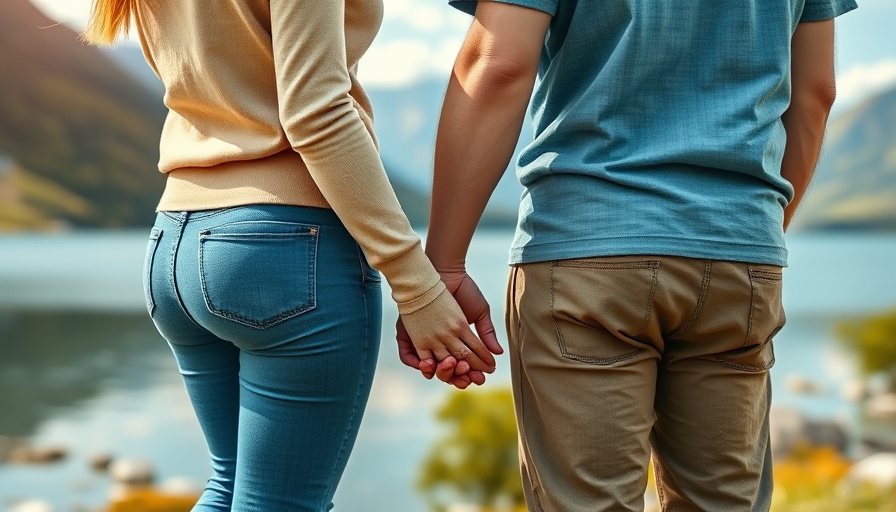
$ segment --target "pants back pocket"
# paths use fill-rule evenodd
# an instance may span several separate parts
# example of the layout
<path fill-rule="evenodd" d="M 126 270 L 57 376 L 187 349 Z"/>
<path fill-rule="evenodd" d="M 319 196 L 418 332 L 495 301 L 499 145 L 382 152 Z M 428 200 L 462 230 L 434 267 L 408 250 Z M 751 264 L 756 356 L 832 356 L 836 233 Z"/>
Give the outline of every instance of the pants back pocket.
<path fill-rule="evenodd" d="M 205 303 L 211 313 L 241 324 L 260 329 L 267 328 L 311 310 L 316 306 L 316 258 L 319 227 L 291 222 L 267 221 L 245 221 L 227 224 L 199 232 L 199 247 L 200 280 Z"/>

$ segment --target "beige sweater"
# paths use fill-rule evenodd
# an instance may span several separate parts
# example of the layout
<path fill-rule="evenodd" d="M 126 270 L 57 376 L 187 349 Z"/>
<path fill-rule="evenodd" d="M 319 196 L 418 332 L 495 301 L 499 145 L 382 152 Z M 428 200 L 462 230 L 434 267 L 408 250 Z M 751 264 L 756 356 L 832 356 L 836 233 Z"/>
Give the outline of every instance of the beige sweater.
<path fill-rule="evenodd" d="M 357 62 L 373 41 L 382 19 L 382 0 L 221 0 L 211 3 L 200 0 L 166 0 L 137 3 L 136 24 L 145 56 L 166 87 L 165 104 L 170 110 L 162 132 L 159 167 L 169 178 L 158 209 L 191 211 L 258 203 L 299 205 L 332 208 L 365 252 L 372 266 L 382 272 L 390 285 L 401 314 L 411 313 L 433 302 L 445 290 L 400 207 L 380 161 L 373 132 L 370 102 L 355 77 Z"/>

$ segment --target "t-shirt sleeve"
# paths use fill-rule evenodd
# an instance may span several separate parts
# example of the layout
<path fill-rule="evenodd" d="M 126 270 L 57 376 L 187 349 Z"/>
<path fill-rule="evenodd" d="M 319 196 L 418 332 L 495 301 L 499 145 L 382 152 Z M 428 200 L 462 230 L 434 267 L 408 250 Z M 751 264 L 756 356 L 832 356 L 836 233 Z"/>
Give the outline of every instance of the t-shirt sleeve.
<path fill-rule="evenodd" d="M 823 20 L 831 19 L 857 8 L 857 4 L 855 0 L 806 0 L 802 14 L 800 18 L 800 22 L 822 21 Z"/>
<path fill-rule="evenodd" d="M 468 14 L 473 15 L 475 14 L 477 4 L 480 2 L 491 1 L 525 7 L 545 12 L 553 17 L 556 13 L 558 0 L 448 0 L 450 5 Z"/>

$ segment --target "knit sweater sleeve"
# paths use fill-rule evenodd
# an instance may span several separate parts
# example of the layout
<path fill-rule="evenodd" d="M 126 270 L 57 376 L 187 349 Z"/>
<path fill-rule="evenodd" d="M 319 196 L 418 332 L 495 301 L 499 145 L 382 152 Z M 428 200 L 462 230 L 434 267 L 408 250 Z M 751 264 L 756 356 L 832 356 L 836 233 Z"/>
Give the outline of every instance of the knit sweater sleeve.
<path fill-rule="evenodd" d="M 421 242 L 412 230 L 387 178 L 374 142 L 359 113 L 360 107 L 350 94 L 351 80 L 346 62 L 345 21 L 345 0 L 270 0 L 271 28 L 280 120 L 291 146 L 301 156 L 320 191 L 351 234 L 362 247 L 372 266 L 381 271 L 390 285 L 401 314 L 411 313 L 433 302 L 445 289 L 437 273 L 423 252 Z"/>

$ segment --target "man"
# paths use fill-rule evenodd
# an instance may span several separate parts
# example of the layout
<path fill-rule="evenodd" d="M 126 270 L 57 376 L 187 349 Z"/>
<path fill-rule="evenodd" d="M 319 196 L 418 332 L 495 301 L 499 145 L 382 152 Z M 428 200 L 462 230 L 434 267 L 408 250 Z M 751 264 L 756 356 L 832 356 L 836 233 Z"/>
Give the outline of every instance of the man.
<path fill-rule="evenodd" d="M 519 158 L 518 175 L 525 188 L 511 258 L 507 324 L 525 493 L 529 510 L 559 512 L 642 511 L 648 461 L 654 451 L 661 506 L 670 511 L 768 511 L 772 484 L 768 429 L 773 335 L 785 324 L 781 301 L 781 268 L 787 264 L 783 234 L 812 176 L 834 94 L 834 17 L 857 7 L 853 0 L 721 0 L 686 2 L 631 0 L 463 0 L 451 4 L 476 16 L 457 59 L 445 98 L 436 142 L 434 192 L 427 252 L 472 323 L 487 331 L 488 306 L 464 269 L 465 253 L 482 210 L 513 153 L 529 97 L 535 137 Z M 461 388 L 484 379 L 463 360 L 419 361 L 400 335 L 404 362 Z"/>

